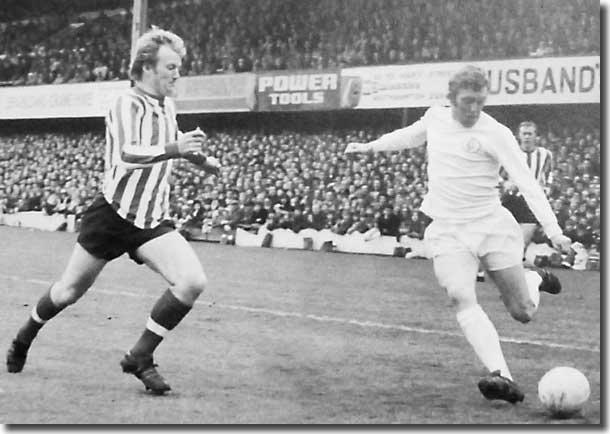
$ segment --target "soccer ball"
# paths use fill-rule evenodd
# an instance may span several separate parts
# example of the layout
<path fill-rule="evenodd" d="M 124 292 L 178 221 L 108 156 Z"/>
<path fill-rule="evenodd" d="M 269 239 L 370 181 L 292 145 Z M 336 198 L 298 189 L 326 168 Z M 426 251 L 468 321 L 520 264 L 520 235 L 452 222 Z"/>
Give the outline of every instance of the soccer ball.
<path fill-rule="evenodd" d="M 570 367 L 555 367 L 548 371 L 540 380 L 538 384 L 538 395 L 541 402 L 545 408 L 553 417 L 560 418 L 568 418 L 577 414 L 583 407 L 590 395 L 590 386 L 588 381 L 584 374 L 577 369 Z"/>

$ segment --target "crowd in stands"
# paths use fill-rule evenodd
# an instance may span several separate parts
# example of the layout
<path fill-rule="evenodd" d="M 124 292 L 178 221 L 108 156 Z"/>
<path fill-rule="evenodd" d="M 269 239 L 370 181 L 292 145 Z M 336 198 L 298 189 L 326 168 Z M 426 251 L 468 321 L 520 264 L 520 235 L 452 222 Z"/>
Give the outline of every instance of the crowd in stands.
<path fill-rule="evenodd" d="M 49 214 L 59 213 L 80 215 L 92 199 L 96 191 L 101 188 L 103 165 L 102 154 L 104 146 L 101 135 L 87 134 L 25 134 L 5 136 L 0 139 L 0 213 L 11 213 L 29 211 L 43 211 Z"/>
<path fill-rule="evenodd" d="M 174 185 L 171 195 L 171 218 L 183 229 L 209 230 L 214 227 L 256 229 L 265 224 L 268 229 L 287 228 L 297 232 L 303 228 L 328 229 L 339 234 L 364 233 L 376 227 L 383 235 L 399 237 L 403 235 L 421 239 L 429 219 L 418 210 L 427 186 L 425 147 L 396 153 L 369 155 L 347 158 L 343 151 L 348 142 L 372 140 L 384 131 L 336 131 L 313 134 L 294 132 L 271 134 L 247 132 L 209 132 L 208 151 L 221 160 L 223 167 L 218 177 L 205 177 L 203 172 L 184 160 L 179 160 L 175 167 Z M 102 186 L 104 139 L 100 133 L 75 134 L 54 134 L 19 134 L 0 137 L 0 214 L 34 210 L 55 213 L 76 214 L 76 220 Z M 541 144 L 553 152 L 555 161 L 553 180 L 548 192 L 550 202 L 566 235 L 588 247 L 600 245 L 600 128 L 591 129 L 562 127 L 541 135 Z"/>
<path fill-rule="evenodd" d="M 365 65 L 538 56 L 600 54 L 600 21 L 599 4 L 591 0 L 520 0 L 496 2 L 475 0 L 150 0 L 148 23 L 176 32 L 185 38 L 188 53 L 184 63 L 184 74 L 189 75 L 284 69 L 316 69 Z M 122 7 L 85 12 L 73 10 L 44 10 L 44 15 L 0 24 L 0 83 L 24 85 L 127 79 L 132 16 L 128 6 L 118 1 L 106 3 Z"/>

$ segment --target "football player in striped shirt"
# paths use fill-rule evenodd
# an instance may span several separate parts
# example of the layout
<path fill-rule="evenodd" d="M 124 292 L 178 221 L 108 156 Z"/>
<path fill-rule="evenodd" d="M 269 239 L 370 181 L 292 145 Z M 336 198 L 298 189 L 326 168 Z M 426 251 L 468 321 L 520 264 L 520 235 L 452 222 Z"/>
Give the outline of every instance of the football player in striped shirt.
<path fill-rule="evenodd" d="M 535 123 L 530 121 L 525 121 L 520 123 L 517 134 L 522 153 L 521 155 L 534 177 L 546 192 L 547 188 L 552 182 L 553 159 L 551 151 L 542 147 L 538 146 L 537 127 Z M 503 170 L 502 175 L 504 179 L 503 186 L 503 191 L 501 200 L 503 205 L 511 212 L 521 227 L 524 239 L 524 248 L 527 249 L 538 226 L 538 222 L 523 196 L 515 184 Z"/>
<path fill-rule="evenodd" d="M 555 247 L 568 251 L 571 241 L 562 232 L 542 189 L 524 162 L 517 142 L 509 129 L 482 111 L 489 91 L 486 73 L 473 65 L 459 70 L 450 80 L 448 97 L 451 107 L 430 107 L 421 119 L 409 126 L 384 135 L 370 143 L 349 143 L 345 152 L 397 151 L 427 144 L 429 188 L 420 209 L 433 220 L 425 231 L 424 240 L 433 262 L 434 271 L 440 285 L 445 288 L 456 310 L 456 319 L 473 350 L 489 373 L 478 382 L 479 389 L 485 398 L 503 400 L 514 403 L 524 400 L 523 392 L 513 380 L 502 351 L 497 330 L 477 301 L 475 280 L 479 263 L 483 265 L 501 293 L 503 302 L 513 318 L 524 323 L 529 322 L 538 307 L 540 291 L 557 293 L 562 289 L 558 279 L 546 270 L 525 270 L 522 263 L 523 239 L 519 226 L 512 215 L 501 205 L 497 189 L 499 168 L 503 166 L 517 185 Z"/>
<path fill-rule="evenodd" d="M 26 322 L 18 332 L 7 353 L 7 370 L 14 373 L 22 371 L 30 345 L 43 325 L 85 294 L 107 263 L 127 252 L 137 264 L 145 264 L 167 280 L 169 287 L 154 304 L 142 335 L 120 362 L 123 371 L 134 375 L 153 393 L 162 394 L 170 390 L 170 386 L 158 372 L 153 361 L 153 352 L 163 339 L 187 314 L 207 284 L 206 276 L 195 252 L 168 220 L 169 180 L 173 158 L 187 158 L 209 171 L 218 170 L 218 160 L 203 155 L 205 134 L 199 129 L 183 134 L 178 130 L 175 105 L 170 96 L 174 95 L 182 59 L 185 55 L 184 41 L 178 36 L 162 29 L 154 29 L 141 36 L 137 42 L 131 73 L 135 85 L 120 96 L 109 109 L 106 120 L 105 180 L 103 190 L 84 214 L 77 243 L 62 275 L 37 302 Z"/>

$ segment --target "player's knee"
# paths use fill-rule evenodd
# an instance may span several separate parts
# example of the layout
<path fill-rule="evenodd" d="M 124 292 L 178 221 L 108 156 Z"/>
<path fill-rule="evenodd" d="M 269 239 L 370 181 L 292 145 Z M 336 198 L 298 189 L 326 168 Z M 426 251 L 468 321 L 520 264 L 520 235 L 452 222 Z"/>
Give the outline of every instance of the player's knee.
<path fill-rule="evenodd" d="M 531 321 L 535 312 L 535 308 L 533 304 L 530 306 L 519 304 L 514 304 L 509 307 L 509 311 L 512 317 L 516 320 L 522 323 L 527 323 Z"/>
<path fill-rule="evenodd" d="M 59 307 L 65 307 L 75 303 L 79 300 L 86 291 L 87 288 L 83 288 L 77 285 L 71 284 L 67 285 L 60 283 L 56 283 L 53 288 L 51 297 L 54 304 Z"/>
<path fill-rule="evenodd" d="M 459 310 L 467 308 L 477 304 L 476 296 L 474 290 L 470 291 L 465 289 L 461 287 L 447 287 L 446 290 L 449 298 L 453 307 L 457 308 Z"/>
<path fill-rule="evenodd" d="M 207 277 L 203 271 L 198 272 L 194 272 L 184 273 L 176 283 L 175 286 L 176 288 L 185 298 L 195 300 L 205 289 L 208 283 Z"/>

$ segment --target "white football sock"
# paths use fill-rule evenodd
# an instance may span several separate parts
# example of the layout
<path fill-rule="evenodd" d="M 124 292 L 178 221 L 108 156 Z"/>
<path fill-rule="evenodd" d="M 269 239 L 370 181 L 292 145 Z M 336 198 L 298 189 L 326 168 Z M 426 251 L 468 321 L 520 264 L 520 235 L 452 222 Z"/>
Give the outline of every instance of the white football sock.
<path fill-rule="evenodd" d="M 500 344 L 499 336 L 495 327 L 487 315 L 478 304 L 457 312 L 457 320 L 466 338 L 481 361 L 490 372 L 500 370 L 501 375 L 512 380 L 512 378 L 502 352 Z"/>
<path fill-rule="evenodd" d="M 542 281 L 542 277 L 535 271 L 526 269 L 525 272 L 525 276 L 529 292 L 530 298 L 534 304 L 536 311 L 538 308 L 540 299 L 540 295 L 539 286 Z"/>

